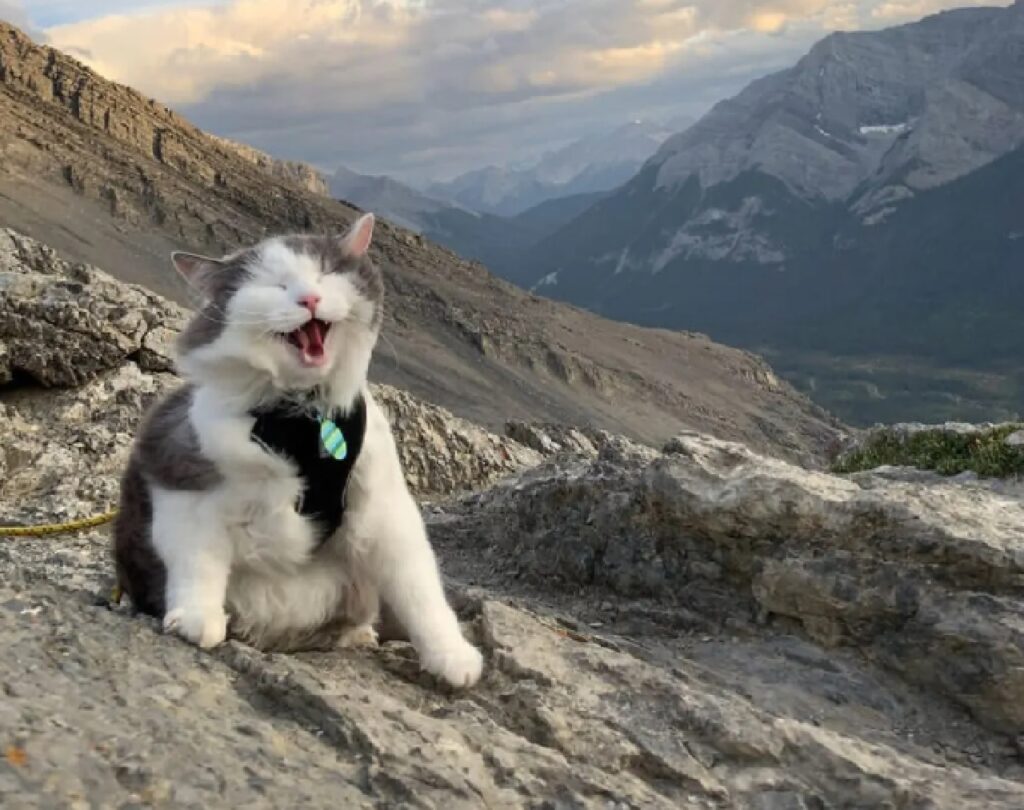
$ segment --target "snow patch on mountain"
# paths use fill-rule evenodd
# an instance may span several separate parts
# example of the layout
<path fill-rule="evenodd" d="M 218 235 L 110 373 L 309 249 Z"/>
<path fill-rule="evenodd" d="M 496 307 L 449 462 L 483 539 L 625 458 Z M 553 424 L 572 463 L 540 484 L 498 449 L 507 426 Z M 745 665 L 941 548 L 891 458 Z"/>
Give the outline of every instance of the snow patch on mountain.
<path fill-rule="evenodd" d="M 653 256 L 650 269 L 655 274 L 662 271 L 678 258 L 750 263 L 775 266 L 786 260 L 784 250 L 757 229 L 755 219 L 769 213 L 759 197 L 747 197 L 736 211 L 729 211 L 718 208 L 708 208 L 688 221 L 668 239 L 667 245 Z"/>

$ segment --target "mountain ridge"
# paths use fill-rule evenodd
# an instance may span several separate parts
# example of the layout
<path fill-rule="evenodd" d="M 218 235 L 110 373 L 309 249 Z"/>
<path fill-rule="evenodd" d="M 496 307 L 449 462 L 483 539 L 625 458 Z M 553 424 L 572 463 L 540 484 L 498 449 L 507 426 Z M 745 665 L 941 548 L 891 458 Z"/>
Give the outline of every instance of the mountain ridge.
<path fill-rule="evenodd" d="M 548 420 L 604 427 L 655 443 L 689 425 L 794 457 L 814 460 L 837 432 L 833 419 L 775 378 L 767 364 L 748 353 L 718 346 L 701 336 L 635 329 L 532 296 L 408 231 L 381 222 L 373 255 L 385 269 L 388 303 L 385 339 L 372 367 L 374 380 L 394 384 L 481 424 L 496 426 L 508 419 Z M 70 259 L 92 263 L 120 278 L 184 300 L 165 257 L 175 247 L 217 253 L 272 233 L 291 230 L 339 231 L 353 220 L 357 210 L 274 176 L 211 138 L 165 106 L 103 78 L 66 55 L 36 44 L 12 26 L 0 24 L 0 222 L 53 246 Z"/>
<path fill-rule="evenodd" d="M 956 297 L 976 273 L 982 286 L 971 290 L 972 318 L 1004 311 L 1006 290 L 1013 289 L 1018 254 L 1008 234 L 1024 228 L 1024 185 L 1005 186 L 985 170 L 1024 144 L 1024 2 L 1012 6 L 958 10 L 882 31 L 830 35 L 793 67 L 757 80 L 686 131 L 670 138 L 633 179 L 540 243 L 518 263 L 525 272 L 508 277 L 549 296 L 642 325 L 692 329 L 769 355 L 809 391 L 816 362 L 802 369 L 799 358 L 813 352 L 835 355 L 836 364 L 864 365 L 866 346 L 891 358 L 908 356 L 935 369 L 934 385 L 915 403 L 886 371 L 853 399 L 828 399 L 827 388 L 815 394 L 850 422 L 914 420 L 916 407 L 929 408 L 929 420 L 1010 418 L 1024 410 L 1024 399 L 1006 343 L 1024 341 L 1020 326 L 999 316 L 1009 331 L 1004 339 L 979 326 L 968 339 Z M 966 214 L 953 201 L 933 202 L 943 190 L 974 176 L 987 177 L 994 191 L 970 196 L 995 221 L 1013 220 L 1003 235 L 985 228 L 990 241 L 983 245 L 962 230 Z M 1000 394 L 992 396 L 986 381 L 965 392 L 950 379 L 961 374 L 998 373 Z M 955 246 L 957 235 L 977 248 L 969 263 Z M 936 238 L 948 247 L 942 254 L 929 251 Z M 940 209 L 943 226 L 928 225 Z M 1011 196 L 1005 212 L 999 194 Z M 924 255 L 933 266 L 921 269 Z"/>
<path fill-rule="evenodd" d="M 433 198 L 386 175 L 363 175 L 341 166 L 329 180 L 329 192 L 335 198 L 366 210 L 373 210 L 391 222 L 420 234 L 454 251 L 465 258 L 480 261 L 501 277 L 514 279 L 517 275 L 517 258 L 582 213 L 608 192 L 589 192 L 546 200 L 512 217 L 472 211 L 457 203 Z"/>
<path fill-rule="evenodd" d="M 549 200 L 612 190 L 631 178 L 671 132 L 664 124 L 637 119 L 607 132 L 596 133 L 549 152 L 527 168 L 513 169 L 493 165 L 467 172 L 449 181 L 431 184 L 424 191 L 439 198 L 452 200 L 474 211 L 508 217 L 514 217 Z"/>

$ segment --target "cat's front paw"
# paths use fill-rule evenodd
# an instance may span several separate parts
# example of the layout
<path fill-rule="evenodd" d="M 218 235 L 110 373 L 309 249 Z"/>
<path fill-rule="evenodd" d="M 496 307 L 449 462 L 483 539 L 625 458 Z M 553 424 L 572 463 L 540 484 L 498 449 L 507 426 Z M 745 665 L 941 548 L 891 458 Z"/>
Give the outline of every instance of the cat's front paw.
<path fill-rule="evenodd" d="M 378 637 L 376 632 L 372 625 L 367 624 L 363 624 L 346 628 L 342 633 L 338 642 L 338 646 L 342 648 L 376 648 L 378 645 Z"/>
<path fill-rule="evenodd" d="M 421 654 L 421 665 L 423 669 L 440 678 L 452 686 L 459 688 L 472 686 L 480 679 L 483 666 L 483 657 L 477 648 L 460 638 L 449 644 L 424 649 Z"/>
<path fill-rule="evenodd" d="M 223 610 L 214 611 L 185 608 L 175 608 L 166 613 L 163 620 L 163 628 L 165 632 L 172 632 L 202 648 L 209 648 L 217 646 L 225 640 L 227 628 L 227 617 Z"/>

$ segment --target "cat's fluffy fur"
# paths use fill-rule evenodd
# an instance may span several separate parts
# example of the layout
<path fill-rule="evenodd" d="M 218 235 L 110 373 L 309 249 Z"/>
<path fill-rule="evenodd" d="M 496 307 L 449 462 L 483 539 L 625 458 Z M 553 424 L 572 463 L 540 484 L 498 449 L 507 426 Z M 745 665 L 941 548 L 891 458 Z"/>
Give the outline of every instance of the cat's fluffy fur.
<path fill-rule="evenodd" d="M 372 642 L 381 601 L 405 629 L 425 669 L 456 686 L 472 685 L 481 675 L 482 655 L 465 640 L 443 592 L 438 567 L 417 505 L 407 489 L 388 422 L 366 386 L 367 371 L 382 319 L 383 283 L 379 272 L 367 255 L 373 227 L 373 215 L 365 215 L 341 238 L 301 236 L 271 239 L 221 260 L 176 253 L 175 266 L 203 296 L 203 307 L 179 339 L 179 366 L 187 384 L 155 406 L 140 431 L 124 479 L 114 550 L 120 582 L 138 609 L 163 617 L 164 627 L 205 648 L 220 644 L 230 632 L 266 649 L 295 649 L 317 643 L 333 631 L 342 643 Z M 272 454 L 251 439 L 253 408 L 297 395 L 345 412 L 363 395 L 367 408 L 366 436 L 345 491 L 346 510 L 340 528 L 318 548 L 313 526 L 295 510 L 302 482 L 290 460 Z M 312 319 L 308 296 L 316 296 L 315 318 L 330 325 L 319 357 L 285 338 Z"/>

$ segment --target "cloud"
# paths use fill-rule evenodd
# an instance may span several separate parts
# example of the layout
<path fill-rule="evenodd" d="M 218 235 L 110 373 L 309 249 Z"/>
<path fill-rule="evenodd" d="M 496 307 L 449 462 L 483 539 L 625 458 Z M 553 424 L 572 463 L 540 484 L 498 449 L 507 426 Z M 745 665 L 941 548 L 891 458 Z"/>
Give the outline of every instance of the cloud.
<path fill-rule="evenodd" d="M 0 19 L 26 30 L 29 26 L 29 18 L 23 3 L 18 0 L 0 0 Z"/>
<path fill-rule="evenodd" d="M 876 4 L 871 10 L 870 15 L 873 20 L 887 24 L 915 20 L 934 13 L 954 7 L 981 6 L 993 6 L 992 0 L 960 0 L 954 4 L 940 0 L 901 0 L 894 2 L 883 2 Z"/>
<path fill-rule="evenodd" d="M 283 155 L 330 167 L 347 161 L 359 168 L 414 177 L 450 173 L 485 162 L 506 162 L 541 152 L 597 126 L 610 127 L 637 116 L 696 113 L 758 74 L 790 63 L 825 31 L 888 22 L 918 6 L 947 7 L 964 1 L 810 0 L 439 0 L 228 0 L 100 16 L 46 29 L 50 44 L 79 55 L 98 71 L 178 107 L 203 126 Z"/>
<path fill-rule="evenodd" d="M 494 9 L 474 0 L 445 0 L 429 3 L 392 0 L 237 0 L 224 6 L 130 15 L 113 15 L 49 29 L 49 38 L 53 46 L 96 54 L 91 65 L 110 77 L 134 83 L 171 104 L 199 102 L 216 89 L 275 79 L 284 72 L 298 80 L 347 79 L 349 84 L 368 79 L 369 85 L 359 88 L 368 104 L 416 98 L 424 91 L 435 97 L 466 87 L 470 97 L 548 94 L 606 87 L 643 78 L 665 66 L 665 56 L 678 51 L 697 30 L 697 10 L 677 2 L 633 4 L 619 0 L 576 0 L 569 3 L 538 2 L 536 8 Z"/>

